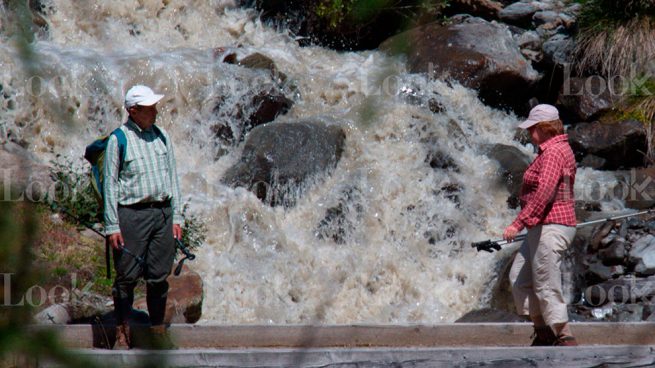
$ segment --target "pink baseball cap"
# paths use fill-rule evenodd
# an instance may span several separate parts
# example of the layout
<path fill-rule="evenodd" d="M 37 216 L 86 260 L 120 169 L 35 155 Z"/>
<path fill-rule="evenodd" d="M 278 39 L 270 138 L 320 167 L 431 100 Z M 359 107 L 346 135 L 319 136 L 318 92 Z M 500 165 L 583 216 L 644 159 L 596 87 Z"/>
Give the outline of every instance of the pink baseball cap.
<path fill-rule="evenodd" d="M 551 105 L 545 104 L 539 104 L 532 108 L 529 114 L 528 119 L 521 123 L 518 127 L 523 129 L 527 129 L 541 122 L 559 120 L 559 114 L 557 108 Z"/>

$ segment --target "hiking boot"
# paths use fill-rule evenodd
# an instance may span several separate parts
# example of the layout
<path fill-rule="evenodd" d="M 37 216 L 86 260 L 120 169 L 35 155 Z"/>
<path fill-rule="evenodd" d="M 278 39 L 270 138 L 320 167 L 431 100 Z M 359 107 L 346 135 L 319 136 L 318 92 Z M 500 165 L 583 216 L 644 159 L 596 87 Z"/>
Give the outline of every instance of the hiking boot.
<path fill-rule="evenodd" d="M 175 349 L 176 347 L 172 342 L 169 335 L 165 325 L 162 324 L 150 327 L 150 339 L 149 343 L 147 347 L 150 349 L 161 350 L 166 350 Z"/>
<path fill-rule="evenodd" d="M 532 334 L 533 340 L 531 346 L 551 346 L 557 341 L 557 337 L 549 326 L 544 326 L 536 327 L 535 325 L 533 336 Z"/>
<path fill-rule="evenodd" d="M 128 350 L 132 348 L 131 336 L 130 332 L 130 328 L 128 323 L 124 323 L 116 326 L 116 338 L 115 343 L 113 348 L 116 350 Z"/>
<path fill-rule="evenodd" d="M 553 346 L 578 346 L 578 344 L 574 336 L 559 336 L 554 343 Z"/>

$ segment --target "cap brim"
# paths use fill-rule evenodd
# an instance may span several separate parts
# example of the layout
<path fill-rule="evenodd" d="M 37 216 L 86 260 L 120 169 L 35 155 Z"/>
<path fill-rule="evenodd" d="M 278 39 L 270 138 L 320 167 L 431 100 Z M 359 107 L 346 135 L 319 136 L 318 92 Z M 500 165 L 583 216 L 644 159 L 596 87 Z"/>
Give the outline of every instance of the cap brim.
<path fill-rule="evenodd" d="M 164 96 L 164 95 L 153 94 L 151 97 L 143 99 L 143 100 L 136 103 L 136 105 L 145 106 L 151 106 L 155 104 L 161 100 Z"/>
<path fill-rule="evenodd" d="M 519 128 L 523 129 L 527 129 L 539 123 L 538 121 L 527 119 L 529 120 L 526 120 L 518 126 Z"/>

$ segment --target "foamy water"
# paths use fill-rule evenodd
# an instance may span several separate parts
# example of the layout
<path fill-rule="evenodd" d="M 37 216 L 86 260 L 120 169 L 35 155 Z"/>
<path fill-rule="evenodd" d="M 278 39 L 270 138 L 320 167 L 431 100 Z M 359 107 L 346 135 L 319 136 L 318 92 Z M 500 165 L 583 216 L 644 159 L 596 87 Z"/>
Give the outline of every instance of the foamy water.
<path fill-rule="evenodd" d="M 531 155 L 531 149 L 512 141 L 517 117 L 482 105 L 472 90 L 440 81 L 426 81 L 405 71 L 403 61 L 378 52 L 341 53 L 317 47 L 300 48 L 284 30 L 271 29 L 257 21 L 254 12 L 236 8 L 228 1 L 87 1 L 45 0 L 48 31 L 40 35 L 34 46 L 38 62 L 31 69 L 25 68 L 10 34 L 10 19 L 3 19 L 0 52 L 1 115 L 0 132 L 2 141 L 22 141 L 46 163 L 57 154 L 80 161 L 84 146 L 98 135 L 109 131 L 126 119 L 121 100 L 128 87 L 141 82 L 166 95 L 159 106 L 158 124 L 167 129 L 175 141 L 183 195 L 191 210 L 206 220 L 209 231 L 207 241 L 191 266 L 203 276 L 205 291 L 202 321 L 225 323 L 422 323 L 451 322 L 468 311 L 485 305 L 497 256 L 477 253 L 469 243 L 499 236 L 517 213 L 506 206 L 507 190 L 495 180 L 499 165 L 482 154 L 482 146 L 499 143 L 510 144 Z M 336 169 L 309 188 L 293 208 L 269 207 L 243 188 L 230 189 L 219 182 L 226 170 L 238 160 L 243 146 L 222 146 L 213 136 L 211 125 L 232 122 L 236 107 L 258 92 L 264 74 L 222 63 L 214 57 L 214 47 L 239 45 L 239 55 L 259 52 L 272 58 L 294 87 L 283 91 L 295 99 L 295 106 L 280 121 L 309 117 L 341 126 L 346 133 L 346 148 Z M 319 236 L 319 226 L 329 209 L 341 204 L 348 227 L 341 241 Z M 436 150 L 450 156 L 459 170 L 432 169 L 425 157 Z M 610 177 L 591 170 L 581 170 L 576 189 L 584 191 L 589 180 L 604 182 Z M 431 113 L 426 104 L 431 97 L 443 107 L 443 112 Z M 455 202 L 444 188 L 460 188 Z M 408 104 L 411 95 L 423 104 Z"/>

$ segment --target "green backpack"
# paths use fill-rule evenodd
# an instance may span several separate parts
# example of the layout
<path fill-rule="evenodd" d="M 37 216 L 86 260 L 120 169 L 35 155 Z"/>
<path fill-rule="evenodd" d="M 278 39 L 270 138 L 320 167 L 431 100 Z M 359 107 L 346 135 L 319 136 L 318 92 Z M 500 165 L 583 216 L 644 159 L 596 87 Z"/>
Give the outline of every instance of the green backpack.
<path fill-rule="evenodd" d="M 101 209 L 100 214 L 104 206 L 104 179 L 103 175 L 104 169 L 104 162 L 105 154 L 109 139 L 113 135 L 118 139 L 119 163 L 119 167 L 122 168 L 126 152 L 127 139 L 124 132 L 120 128 L 117 128 L 111 133 L 94 141 L 86 147 L 84 157 L 91 165 L 91 184 L 97 201 Z"/>

